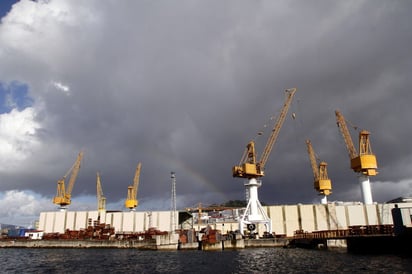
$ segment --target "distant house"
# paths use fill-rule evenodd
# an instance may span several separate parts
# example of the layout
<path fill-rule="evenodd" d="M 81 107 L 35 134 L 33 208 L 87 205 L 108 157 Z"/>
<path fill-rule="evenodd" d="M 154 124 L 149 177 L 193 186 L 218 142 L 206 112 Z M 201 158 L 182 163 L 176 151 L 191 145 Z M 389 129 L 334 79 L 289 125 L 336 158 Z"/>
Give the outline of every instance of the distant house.
<path fill-rule="evenodd" d="M 41 240 L 43 238 L 44 232 L 39 230 L 29 230 L 25 232 L 24 236 L 30 239 L 35 240 Z"/>
<path fill-rule="evenodd" d="M 397 198 L 396 198 L 385 203 L 411 203 L 412 201 L 412 197 L 399 197 Z"/>
<path fill-rule="evenodd" d="M 35 240 L 42 239 L 44 232 L 40 230 L 23 228 L 18 228 L 20 229 L 9 229 L 7 233 L 8 238 L 24 238 L 31 239 Z"/>

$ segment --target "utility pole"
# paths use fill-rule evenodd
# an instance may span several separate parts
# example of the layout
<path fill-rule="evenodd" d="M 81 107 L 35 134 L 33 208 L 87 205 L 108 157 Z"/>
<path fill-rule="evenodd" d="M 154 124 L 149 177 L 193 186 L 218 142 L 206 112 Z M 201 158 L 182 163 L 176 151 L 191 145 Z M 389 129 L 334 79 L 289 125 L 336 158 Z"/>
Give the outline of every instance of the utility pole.
<path fill-rule="evenodd" d="M 170 224 L 171 226 L 170 231 L 172 231 L 173 232 L 176 228 L 176 215 L 175 217 L 176 211 L 176 179 L 175 172 L 172 171 L 171 174 L 172 187 L 171 194 L 171 217 Z"/>

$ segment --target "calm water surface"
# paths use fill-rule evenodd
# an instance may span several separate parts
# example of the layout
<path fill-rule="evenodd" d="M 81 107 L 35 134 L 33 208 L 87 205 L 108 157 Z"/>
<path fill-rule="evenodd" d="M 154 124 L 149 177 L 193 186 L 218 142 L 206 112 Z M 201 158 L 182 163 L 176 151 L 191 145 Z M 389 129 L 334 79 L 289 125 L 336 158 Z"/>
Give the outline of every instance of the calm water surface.
<path fill-rule="evenodd" d="M 129 249 L 0 249 L 0 273 L 7 273 L 212 273 L 216 274 L 223 273 L 412 273 L 412 258 L 389 255 L 354 255 L 346 253 L 346 250 L 316 250 L 273 248 L 260 248 L 258 249 L 247 249 L 232 251 L 227 250 L 223 251 L 141 251 Z"/>

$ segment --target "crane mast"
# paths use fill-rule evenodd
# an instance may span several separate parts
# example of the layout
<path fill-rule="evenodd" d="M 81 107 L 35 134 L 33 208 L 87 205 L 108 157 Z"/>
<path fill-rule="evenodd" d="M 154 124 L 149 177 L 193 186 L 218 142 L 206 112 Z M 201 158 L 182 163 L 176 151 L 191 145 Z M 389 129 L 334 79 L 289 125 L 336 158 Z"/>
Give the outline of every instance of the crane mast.
<path fill-rule="evenodd" d="M 264 169 L 267 161 L 275 143 L 277 139 L 281 128 L 284 122 L 291 103 L 297 88 L 286 89 L 286 98 L 283 106 L 279 116 L 272 130 L 272 132 L 268 139 L 262 154 L 261 159 L 257 162 L 256 160 L 257 156 L 255 149 L 255 143 L 253 140 L 249 142 L 243 155 L 241 161 L 239 165 L 233 167 L 232 172 L 233 177 L 248 178 L 258 178 L 264 176 Z"/>
<path fill-rule="evenodd" d="M 322 200 L 322 203 L 327 203 L 326 196 L 327 196 L 331 194 L 332 187 L 331 186 L 331 181 L 328 176 L 327 169 L 327 163 L 323 161 L 321 161 L 318 166 L 314 150 L 310 140 L 306 140 L 307 148 L 313 173 L 314 177 L 314 187 L 320 194 L 325 196 Z"/>
<path fill-rule="evenodd" d="M 74 164 L 60 180 L 58 180 L 57 185 L 57 193 L 55 197 L 53 199 L 53 203 L 60 206 L 61 209 L 65 209 L 65 207 L 71 204 L 71 195 L 73 188 L 75 182 L 80 168 L 81 161 L 83 157 L 83 152 L 80 152 Z M 65 182 L 66 178 L 70 173 L 70 178 L 67 187 L 66 186 Z"/>
<path fill-rule="evenodd" d="M 136 168 L 136 169 L 133 181 L 133 186 L 129 186 L 128 189 L 127 198 L 125 202 L 125 207 L 130 209 L 131 210 L 135 210 L 135 209 L 138 205 L 137 194 L 138 190 L 140 173 L 141 167 L 141 163 L 139 162 Z"/>
<path fill-rule="evenodd" d="M 100 176 L 100 175 L 97 171 L 96 181 L 97 197 L 98 207 L 98 211 L 105 211 L 106 209 L 106 199 L 103 193 Z"/>

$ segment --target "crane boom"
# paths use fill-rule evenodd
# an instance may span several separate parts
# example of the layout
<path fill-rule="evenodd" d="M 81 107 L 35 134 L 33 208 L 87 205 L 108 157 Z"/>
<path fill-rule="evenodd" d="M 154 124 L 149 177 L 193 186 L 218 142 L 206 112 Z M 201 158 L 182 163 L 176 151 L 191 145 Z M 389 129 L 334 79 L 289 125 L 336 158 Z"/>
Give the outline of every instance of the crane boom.
<path fill-rule="evenodd" d="M 315 153 L 314 151 L 310 140 L 306 140 L 307 148 L 309 156 L 312 169 L 314 177 L 314 181 L 319 180 L 319 172 L 317 163 Z"/>
<path fill-rule="evenodd" d="M 138 205 L 137 194 L 139 184 L 139 180 L 141 167 L 141 163 L 139 162 L 136 168 L 136 169 L 133 181 L 133 186 L 129 186 L 128 188 L 128 192 L 126 201 L 125 202 L 125 207 L 131 209 L 131 210 L 135 209 Z"/>
<path fill-rule="evenodd" d="M 284 122 L 287 113 L 294 95 L 296 91 L 296 88 L 292 88 L 284 91 L 287 93 L 285 101 L 280 114 L 269 137 L 265 147 L 262 154 L 261 158 L 257 163 L 256 158 L 255 143 L 253 140 L 249 142 L 243 155 L 241 161 L 239 165 L 233 167 L 232 172 L 233 177 L 248 178 L 256 178 L 264 176 L 264 168 L 270 154 L 279 134 L 281 128 Z"/>
<path fill-rule="evenodd" d="M 311 164 L 312 169 L 314 176 L 314 187 L 319 193 L 324 195 L 326 196 L 330 194 L 331 194 L 332 187 L 331 185 L 331 181 L 328 176 L 327 169 L 327 163 L 323 161 L 320 162 L 318 166 L 315 154 L 315 153 L 310 140 L 306 140 L 307 148 Z"/>
<path fill-rule="evenodd" d="M 341 113 L 337 110 L 335 112 L 337 123 L 338 126 L 344 139 L 349 155 L 350 159 L 353 159 L 357 157 L 359 155 L 358 154 L 353 143 L 352 139 L 346 124 L 345 119 Z"/>
<path fill-rule="evenodd" d="M 279 134 L 281 128 L 285 120 L 286 115 L 290 106 L 291 102 L 296 91 L 296 88 L 286 89 L 287 96 L 281 112 L 269 138 L 262 154 L 260 161 L 259 160 L 260 169 L 263 170 L 270 154 Z"/>
<path fill-rule="evenodd" d="M 97 193 L 98 209 L 100 211 L 104 211 L 106 208 L 106 199 L 104 196 L 102 188 L 100 176 L 98 172 L 97 171 L 96 182 Z"/>
<path fill-rule="evenodd" d="M 81 151 L 78 155 L 78 156 L 75 162 L 65 175 L 61 178 L 63 179 L 58 180 L 57 187 L 57 193 L 53 200 L 53 203 L 63 208 L 66 206 L 71 204 L 71 195 L 75 181 L 76 181 L 80 167 L 81 161 L 83 157 L 83 152 Z M 66 177 L 70 174 L 70 178 L 67 186 L 66 188 L 65 181 Z"/>

